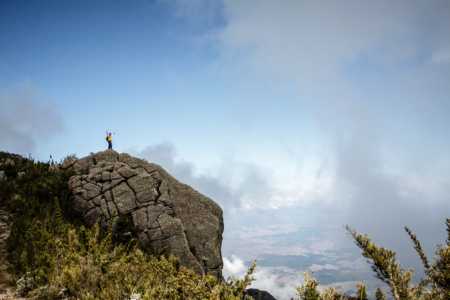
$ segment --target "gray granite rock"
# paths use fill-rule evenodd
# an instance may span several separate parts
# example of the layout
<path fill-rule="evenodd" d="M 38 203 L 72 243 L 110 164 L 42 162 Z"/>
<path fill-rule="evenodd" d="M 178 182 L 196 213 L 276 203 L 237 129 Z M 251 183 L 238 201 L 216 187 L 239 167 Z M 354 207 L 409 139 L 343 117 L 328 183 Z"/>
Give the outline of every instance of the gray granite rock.
<path fill-rule="evenodd" d="M 60 169 L 60 165 L 56 164 L 51 164 L 48 169 L 48 171 L 52 173 L 56 173 L 59 172 Z"/>
<path fill-rule="evenodd" d="M 141 202 L 139 203 L 155 202 L 156 197 L 154 189 L 148 189 L 146 190 L 145 190 L 136 194 L 137 201 Z"/>
<path fill-rule="evenodd" d="M 114 171 L 110 174 L 110 179 L 108 180 L 112 180 L 111 181 L 119 179 L 123 179 L 123 178 L 118 172 Z"/>
<path fill-rule="evenodd" d="M 125 153 L 119 154 L 111 149 L 77 160 L 73 159 L 65 164 L 73 166 L 75 171 L 87 170 L 90 175 L 78 175 L 71 178 L 68 184 L 74 195 L 74 206 L 76 210 L 83 212 L 86 218 L 92 222 L 98 222 L 103 226 L 108 226 L 110 217 L 115 209 L 117 216 L 131 214 L 136 228 L 140 231 L 139 238 L 143 245 L 155 252 L 167 246 L 168 252 L 180 258 L 181 264 L 189 269 L 193 268 L 196 273 L 202 275 L 210 274 L 222 280 L 222 263 L 221 248 L 223 228 L 223 215 L 222 210 L 215 202 L 175 179 L 159 166 L 131 156 Z M 191 253 L 190 248 L 195 249 L 195 255 Z"/>
<path fill-rule="evenodd" d="M 74 171 L 77 172 L 81 172 L 82 170 L 86 170 L 90 168 L 94 167 L 94 161 L 93 156 L 87 156 L 76 161 L 73 165 Z"/>
<path fill-rule="evenodd" d="M 100 207 L 94 207 L 94 208 L 90 210 L 86 213 L 85 218 L 89 221 L 95 223 L 95 222 L 99 222 L 102 216 L 102 212 Z"/>
<path fill-rule="evenodd" d="M 74 209 L 81 212 L 86 212 L 91 209 L 95 207 L 95 206 L 91 201 L 87 201 L 85 200 L 81 197 L 77 195 L 74 195 L 73 201 Z"/>
<path fill-rule="evenodd" d="M 105 218 L 109 220 L 110 218 L 110 212 L 109 214 L 108 206 L 106 200 L 102 198 L 100 201 L 100 205 L 103 215 L 104 217 L 105 215 Z"/>
<path fill-rule="evenodd" d="M 169 237 L 177 235 L 182 234 L 184 230 L 181 222 L 179 219 L 175 219 L 170 216 L 166 214 L 162 214 L 157 220 L 160 225 L 161 230 L 166 237 Z"/>
<path fill-rule="evenodd" d="M 107 163 L 114 163 L 119 161 L 119 154 L 116 152 L 112 150 L 110 151 L 106 150 L 108 151 L 99 152 L 95 154 L 94 153 L 94 157 L 98 164 L 100 162 Z"/>
<path fill-rule="evenodd" d="M 147 226 L 149 227 L 153 225 L 156 222 L 160 215 L 162 215 L 164 211 L 164 207 L 162 205 L 158 205 L 156 206 L 151 206 L 147 207 L 148 224 Z M 159 224 L 158 227 L 160 227 Z"/>
<path fill-rule="evenodd" d="M 155 228 L 157 229 L 153 229 L 149 230 L 147 234 L 150 241 L 162 240 L 167 238 L 167 236 L 165 236 L 160 228 Z"/>
<path fill-rule="evenodd" d="M 116 205 L 120 214 L 124 214 L 128 213 L 132 211 L 136 208 L 136 202 L 135 195 L 131 188 L 125 183 L 127 182 L 124 182 L 119 185 L 113 188 L 112 191 L 113 198 Z"/>
<path fill-rule="evenodd" d="M 149 238 L 147 234 L 147 232 L 141 231 L 139 235 L 140 241 L 144 247 L 149 248 L 151 247 Z"/>
<path fill-rule="evenodd" d="M 103 195 L 100 195 L 92 199 L 92 202 L 97 206 L 101 206 L 101 200 L 103 197 Z"/>
<path fill-rule="evenodd" d="M 127 179 L 128 179 L 134 176 L 138 175 L 136 172 L 129 167 L 128 166 L 124 166 L 117 170 L 117 173 L 121 175 L 123 177 Z"/>
<path fill-rule="evenodd" d="M 65 159 L 61 165 L 62 170 L 63 169 L 66 169 L 70 167 L 75 164 L 76 161 L 77 163 L 78 158 L 77 158 L 73 156 L 71 157 L 69 157 Z"/>
<path fill-rule="evenodd" d="M 154 185 L 153 183 L 154 179 L 147 173 L 143 173 L 139 175 L 131 178 L 127 181 L 129 185 L 135 192 L 137 194 L 145 190 L 149 190 L 154 189 Z"/>
<path fill-rule="evenodd" d="M 271 294 L 266 291 L 263 291 L 263 290 L 248 288 L 250 289 L 246 289 L 247 294 L 253 298 L 255 300 L 277 300 Z"/>
<path fill-rule="evenodd" d="M 141 208 L 132 212 L 133 221 L 137 229 L 142 230 L 142 231 L 146 229 L 147 229 L 147 224 L 148 220 L 147 215 L 147 208 L 145 207 L 143 208 Z"/>
<path fill-rule="evenodd" d="M 114 214 L 114 210 L 115 212 L 116 217 L 118 214 L 119 216 L 119 212 L 114 202 L 112 201 L 108 202 L 107 201 L 108 210 L 110 215 L 112 216 Z"/>
<path fill-rule="evenodd" d="M 74 176 L 72 177 L 71 177 L 68 183 L 70 189 L 73 189 L 77 187 L 81 187 L 82 185 L 82 181 L 77 177 L 79 176 Z"/>
<path fill-rule="evenodd" d="M 106 201 L 110 201 L 114 200 L 112 198 L 111 191 L 107 190 L 109 191 L 104 192 L 104 196 Z"/>
<path fill-rule="evenodd" d="M 125 179 L 124 178 L 120 178 L 118 179 L 112 180 L 109 185 L 106 185 L 111 188 L 112 188 L 121 183 L 125 181 Z"/>
<path fill-rule="evenodd" d="M 95 198 L 96 197 L 101 194 L 102 188 L 92 183 L 87 183 L 87 184 L 83 186 L 83 190 L 85 190 L 85 192 L 87 199 L 85 198 L 86 200 Z"/>
<path fill-rule="evenodd" d="M 106 170 L 102 172 L 102 181 L 109 181 L 110 179 L 110 174 L 112 174 L 108 171 Z"/>

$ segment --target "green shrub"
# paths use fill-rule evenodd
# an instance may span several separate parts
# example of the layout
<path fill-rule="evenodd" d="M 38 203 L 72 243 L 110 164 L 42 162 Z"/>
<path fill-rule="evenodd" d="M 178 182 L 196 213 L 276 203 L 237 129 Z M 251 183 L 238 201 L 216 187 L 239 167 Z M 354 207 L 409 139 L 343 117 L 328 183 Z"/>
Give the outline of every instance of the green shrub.
<path fill-rule="evenodd" d="M 192 270 L 188 270 L 180 265 L 179 259 L 171 256 L 167 259 L 165 255 L 152 255 L 141 250 L 138 244 L 131 241 L 127 244 L 112 246 L 111 233 L 101 240 L 99 227 L 96 223 L 91 229 L 87 229 L 82 226 L 78 229 L 60 219 L 55 224 L 59 224 L 54 232 L 43 234 L 40 244 L 39 268 L 32 274 L 28 274 L 22 281 L 27 283 L 22 290 L 18 290 L 22 295 L 46 299 L 59 299 L 62 294 L 70 299 L 127 299 L 132 295 L 139 295 L 141 299 L 241 299 L 245 288 L 251 283 L 251 276 L 256 264 L 252 266 L 244 280 L 232 279 L 230 285 L 224 284 L 218 284 L 216 278 L 209 275 L 202 278 Z"/>
<path fill-rule="evenodd" d="M 39 241 L 46 238 L 49 232 L 52 232 L 56 224 L 54 198 L 58 197 L 61 215 L 69 222 L 78 226 L 84 225 L 88 226 L 78 212 L 73 209 L 71 200 L 72 194 L 67 185 L 69 178 L 75 174 L 72 170 L 65 171 L 49 172 L 50 163 L 36 162 L 32 158 L 26 159 L 4 152 L 0 152 L 0 161 L 13 160 L 15 164 L 1 164 L 0 169 L 10 175 L 7 181 L 0 181 L 0 207 L 13 213 L 11 232 L 6 242 L 6 249 L 8 253 L 8 259 L 11 265 L 7 270 L 12 276 L 13 282 L 25 274 L 38 268 L 37 261 L 38 250 L 40 246 Z M 16 176 L 18 172 L 26 172 L 20 179 Z"/>
<path fill-rule="evenodd" d="M 418 285 L 411 284 L 411 280 L 414 270 L 410 269 L 405 273 L 396 257 L 396 252 L 383 247 L 379 248 L 371 240 L 368 236 L 364 236 L 347 226 L 345 227 L 354 239 L 357 246 L 363 250 L 362 255 L 371 260 L 372 268 L 375 273 L 375 277 L 389 285 L 392 294 L 395 299 L 450 299 L 450 219 L 446 219 L 448 236 L 446 240 L 446 248 L 439 244 L 435 246 L 435 263 L 430 265 L 416 236 L 406 226 L 405 229 L 415 245 L 414 249 L 417 251 L 423 263 L 427 278 L 422 279 Z M 382 297 L 381 295 L 376 297 Z"/>

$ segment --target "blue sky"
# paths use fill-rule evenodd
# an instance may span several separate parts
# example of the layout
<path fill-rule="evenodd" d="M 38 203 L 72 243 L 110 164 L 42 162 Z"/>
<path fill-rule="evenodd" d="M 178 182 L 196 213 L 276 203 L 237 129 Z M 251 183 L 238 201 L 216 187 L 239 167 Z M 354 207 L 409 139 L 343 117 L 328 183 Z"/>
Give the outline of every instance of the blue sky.
<path fill-rule="evenodd" d="M 407 266 L 420 267 L 403 228 L 406 224 L 418 235 L 431 259 L 434 245 L 445 240 L 444 222 L 450 207 L 450 134 L 450 5 L 448 1 L 241 1 L 0 1 L 0 149 L 47 161 L 50 154 L 59 160 L 72 153 L 80 157 L 106 149 L 105 130 L 116 132 L 112 145 L 116 151 L 129 153 L 159 164 L 179 179 L 215 200 L 224 208 L 226 229 L 224 243 L 228 250 L 247 239 L 231 221 L 267 234 L 273 249 L 259 247 L 260 240 L 245 246 L 251 253 L 233 253 L 244 260 L 266 253 L 283 255 L 274 236 L 267 233 L 267 226 L 299 228 L 299 224 L 338 228 L 344 224 L 352 224 L 357 230 L 368 234 L 381 245 L 396 249 Z M 331 247 L 353 247 L 348 238 L 344 244 Z"/>

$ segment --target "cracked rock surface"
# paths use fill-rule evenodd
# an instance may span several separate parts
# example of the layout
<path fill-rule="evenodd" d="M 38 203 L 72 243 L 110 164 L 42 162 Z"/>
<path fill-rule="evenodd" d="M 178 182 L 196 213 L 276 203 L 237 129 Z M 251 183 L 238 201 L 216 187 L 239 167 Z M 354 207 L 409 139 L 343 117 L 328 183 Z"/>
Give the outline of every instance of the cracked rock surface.
<path fill-rule="evenodd" d="M 125 153 L 119 154 L 113 150 L 107 150 L 79 159 L 72 156 L 62 163 L 61 168 L 73 168 L 77 172 L 88 169 L 89 175 L 78 175 L 71 177 L 68 183 L 69 187 L 73 192 L 73 204 L 75 209 L 81 212 L 90 222 L 97 222 L 106 227 L 114 210 L 117 216 L 131 214 L 135 226 L 140 232 L 139 236 L 143 245 L 155 253 L 167 246 L 168 253 L 174 255 L 180 259 L 182 265 L 189 269 L 193 268 L 196 273 L 203 276 L 209 274 L 221 279 L 223 264 L 221 253 L 222 235 L 224 227 L 223 220 L 223 211 L 214 201 L 175 179 L 160 166 L 131 156 Z"/>

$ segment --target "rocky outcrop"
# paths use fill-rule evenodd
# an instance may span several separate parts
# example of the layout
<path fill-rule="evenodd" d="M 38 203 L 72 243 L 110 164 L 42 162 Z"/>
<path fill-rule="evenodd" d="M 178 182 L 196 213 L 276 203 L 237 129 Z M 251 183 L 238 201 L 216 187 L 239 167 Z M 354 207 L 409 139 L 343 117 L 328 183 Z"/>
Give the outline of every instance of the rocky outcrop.
<path fill-rule="evenodd" d="M 6 180 L 5 181 L 7 180 L 7 177 L 4 171 L 0 171 L 0 181 Z"/>
<path fill-rule="evenodd" d="M 4 161 L 0 162 L 0 165 L 15 165 L 15 161 L 13 159 L 9 158 L 5 159 Z M 19 155 L 17 159 L 22 159 Z"/>
<path fill-rule="evenodd" d="M 52 173 L 56 173 L 59 172 L 60 168 L 60 165 L 56 164 L 52 164 L 50 165 L 49 166 L 48 171 Z"/>
<path fill-rule="evenodd" d="M 246 291 L 250 297 L 251 296 L 254 300 L 277 300 L 271 294 L 266 291 L 263 291 L 258 289 L 248 288 L 250 289 L 246 289 Z"/>
<path fill-rule="evenodd" d="M 20 155 L 2 152 L 0 150 L 0 167 L 6 166 L 9 165 L 14 165 L 24 163 L 28 161 L 29 160 L 21 156 Z"/>
<path fill-rule="evenodd" d="M 193 268 L 196 273 L 202 275 L 210 274 L 222 280 L 221 272 L 223 265 L 221 254 L 222 233 L 224 228 L 222 209 L 215 202 L 174 178 L 158 165 L 133 157 L 125 153 L 119 154 L 111 149 L 80 159 L 69 157 L 61 165 L 62 169 L 72 168 L 80 174 L 72 177 L 68 183 L 73 192 L 73 204 L 75 209 L 79 211 L 91 222 L 97 222 L 106 227 L 114 210 L 120 215 L 131 215 L 135 226 L 139 231 L 142 244 L 155 252 L 167 247 L 168 253 L 180 258 L 182 265 L 189 269 Z M 82 170 L 88 171 L 88 175 L 81 175 Z"/>

